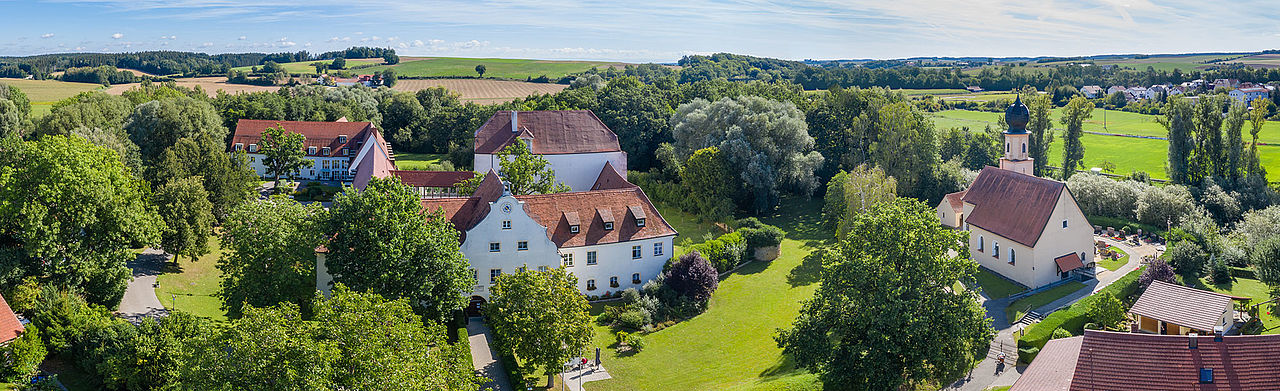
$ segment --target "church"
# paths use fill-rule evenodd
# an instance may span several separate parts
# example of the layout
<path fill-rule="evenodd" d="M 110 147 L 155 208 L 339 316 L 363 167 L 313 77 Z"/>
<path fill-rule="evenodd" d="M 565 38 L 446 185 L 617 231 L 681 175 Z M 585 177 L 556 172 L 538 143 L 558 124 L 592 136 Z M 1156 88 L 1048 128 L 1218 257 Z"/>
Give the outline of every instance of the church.
<path fill-rule="evenodd" d="M 999 168 L 985 167 L 967 190 L 946 195 L 936 208 L 943 225 L 970 232 L 969 243 L 970 257 L 983 267 L 1031 289 L 1036 289 L 1073 277 L 1094 277 L 1094 245 L 1091 226 L 1064 183 L 1033 176 L 1033 159 L 1028 155 L 1029 135 L 1025 127 L 1029 121 L 1029 111 L 1019 98 L 1006 111 L 1005 151 Z"/>

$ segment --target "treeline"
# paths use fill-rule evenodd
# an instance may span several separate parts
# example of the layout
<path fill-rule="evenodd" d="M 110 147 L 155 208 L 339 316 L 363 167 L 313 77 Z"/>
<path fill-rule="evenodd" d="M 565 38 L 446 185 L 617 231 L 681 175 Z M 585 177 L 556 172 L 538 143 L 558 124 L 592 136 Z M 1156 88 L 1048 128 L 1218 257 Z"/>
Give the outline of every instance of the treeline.
<path fill-rule="evenodd" d="M 212 54 L 172 51 L 151 51 L 127 53 L 71 53 L 51 54 L 22 57 L 0 57 L 0 77 L 47 79 L 51 73 L 72 68 L 98 68 L 104 66 L 133 69 L 157 75 L 181 75 L 185 76 L 208 75 L 225 75 L 231 68 L 264 64 L 266 61 L 291 62 L 340 58 L 397 58 L 393 48 L 352 47 L 344 50 L 314 54 L 304 51 L 289 53 L 242 53 Z"/>
<path fill-rule="evenodd" d="M 125 70 L 119 70 L 115 67 L 107 65 L 95 67 L 83 67 L 69 68 L 58 78 L 62 81 L 92 83 L 107 85 L 133 83 L 139 81 L 139 77 L 133 73 Z"/>
<path fill-rule="evenodd" d="M 237 66 L 252 65 L 261 65 L 265 64 L 269 61 L 277 63 L 299 62 L 321 60 L 331 60 L 339 58 L 349 59 L 366 58 L 384 58 L 397 55 L 395 50 L 390 48 L 364 47 L 352 47 L 344 50 L 326 52 L 315 54 L 305 51 L 301 51 L 289 53 L 279 53 L 267 54 L 254 64 L 246 64 Z"/>

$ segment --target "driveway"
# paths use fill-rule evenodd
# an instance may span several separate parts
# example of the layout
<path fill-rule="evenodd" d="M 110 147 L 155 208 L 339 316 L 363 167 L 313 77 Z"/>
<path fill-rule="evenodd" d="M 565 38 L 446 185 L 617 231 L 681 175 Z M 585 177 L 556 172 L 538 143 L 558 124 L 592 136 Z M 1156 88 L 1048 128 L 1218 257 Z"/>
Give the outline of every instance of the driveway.
<path fill-rule="evenodd" d="M 160 273 L 169 256 L 159 250 L 148 248 L 127 264 L 132 271 L 132 278 L 127 286 L 124 296 L 115 314 L 133 323 L 139 323 L 145 317 L 158 317 L 167 315 L 167 312 L 156 296 L 155 291 L 156 278 Z"/>
<path fill-rule="evenodd" d="M 507 377 L 507 372 L 491 347 L 492 342 L 492 332 L 484 323 L 482 317 L 470 317 L 467 326 L 470 349 L 474 368 L 478 374 L 491 380 L 481 386 L 481 390 L 504 391 L 514 391 Z"/>

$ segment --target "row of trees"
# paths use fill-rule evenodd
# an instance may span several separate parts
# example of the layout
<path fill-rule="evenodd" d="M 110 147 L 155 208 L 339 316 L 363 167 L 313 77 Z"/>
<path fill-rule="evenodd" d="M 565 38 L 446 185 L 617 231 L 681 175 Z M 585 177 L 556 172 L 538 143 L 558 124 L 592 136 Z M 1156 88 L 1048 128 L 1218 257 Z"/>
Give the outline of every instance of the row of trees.
<path fill-rule="evenodd" d="M 181 75 L 186 76 L 226 74 L 231 68 L 264 64 L 267 60 L 279 63 L 319 60 L 330 60 L 338 58 L 383 58 L 388 64 L 395 64 L 400 61 L 393 48 L 353 47 L 348 49 L 314 54 L 304 51 L 288 53 L 238 53 L 212 54 L 171 51 L 150 51 L 126 53 L 66 53 L 39 55 L 23 57 L 0 57 L 0 73 L 4 77 L 21 78 L 32 76 L 36 79 L 49 78 L 52 73 L 73 68 L 95 68 L 106 66 L 124 69 L 133 69 L 157 75 Z"/>

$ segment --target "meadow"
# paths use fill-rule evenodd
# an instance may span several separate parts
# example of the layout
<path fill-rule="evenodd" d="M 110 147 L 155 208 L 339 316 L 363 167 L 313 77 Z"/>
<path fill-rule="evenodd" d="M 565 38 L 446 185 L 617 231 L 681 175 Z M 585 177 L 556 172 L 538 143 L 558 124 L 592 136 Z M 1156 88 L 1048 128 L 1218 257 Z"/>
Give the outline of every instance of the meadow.
<path fill-rule="evenodd" d="M 480 79 L 409 79 L 398 81 L 392 89 L 411 92 L 434 87 L 443 87 L 460 94 L 463 101 L 474 102 L 480 104 L 489 104 L 502 103 L 536 94 L 553 94 L 561 91 L 568 87 L 567 85 L 506 80 Z"/>
<path fill-rule="evenodd" d="M 4 78 L 0 78 L 0 84 L 8 85 L 17 87 L 27 95 L 32 104 L 32 117 L 36 118 L 44 116 L 51 110 L 52 104 L 60 100 L 68 98 L 82 92 L 95 90 L 101 88 L 99 84 L 67 82 L 52 80 L 35 80 Z"/>
<path fill-rule="evenodd" d="M 474 68 L 478 65 L 486 65 L 485 77 L 522 80 L 539 77 L 543 75 L 555 80 L 572 73 L 582 72 L 593 68 L 614 67 L 622 67 L 624 63 L 591 61 L 563 61 L 520 59 L 468 58 L 436 57 L 409 57 L 394 65 L 382 65 L 356 70 L 362 74 L 370 74 L 389 68 L 394 69 L 399 76 L 406 77 L 469 77 L 478 76 Z"/>
<path fill-rule="evenodd" d="M 316 60 L 314 61 L 308 61 L 281 63 L 287 72 L 292 73 L 308 73 L 315 74 L 315 69 L 312 63 L 320 62 L 328 64 L 334 60 Z M 351 69 L 349 68 L 361 65 L 378 64 L 382 64 L 384 60 L 381 58 L 372 58 L 368 59 L 346 59 L 346 68 Z M 243 71 L 250 71 L 254 66 L 233 67 L 232 70 Z M 358 70 L 354 70 L 351 72 L 360 73 L 364 73 Z"/>

